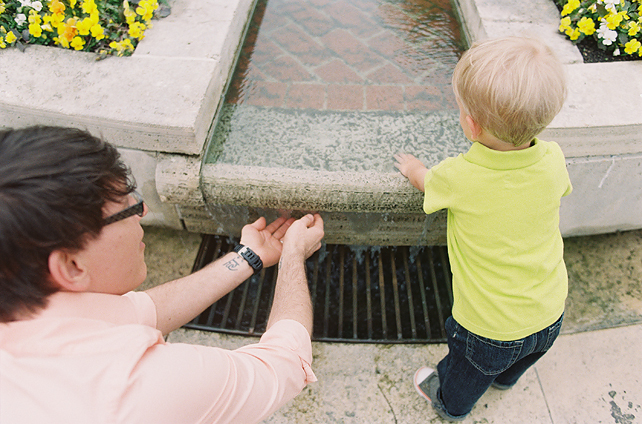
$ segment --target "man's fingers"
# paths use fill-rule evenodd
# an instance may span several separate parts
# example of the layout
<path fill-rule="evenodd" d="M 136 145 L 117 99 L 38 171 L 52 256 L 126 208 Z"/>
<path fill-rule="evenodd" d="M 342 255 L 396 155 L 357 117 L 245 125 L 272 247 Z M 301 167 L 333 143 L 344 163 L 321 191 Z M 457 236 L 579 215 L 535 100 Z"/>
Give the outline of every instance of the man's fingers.
<path fill-rule="evenodd" d="M 320 214 L 316 214 L 312 217 L 313 219 L 313 226 L 316 227 L 322 231 L 323 231 L 324 227 L 324 224 Z"/>
<path fill-rule="evenodd" d="M 281 216 L 271 223 L 264 228 L 271 234 L 275 233 L 284 222 L 286 222 L 286 218 L 283 216 Z"/>
<path fill-rule="evenodd" d="M 290 218 L 286 220 L 287 219 L 283 218 L 283 223 L 282 221 L 280 225 L 272 234 L 272 236 L 278 240 L 282 239 L 285 234 L 289 228 L 295 220 L 294 218 Z M 281 219 L 280 217 L 279 220 Z"/>
<path fill-rule="evenodd" d="M 251 224 L 250 225 L 259 231 L 261 231 L 266 228 L 266 221 L 264 217 L 261 217 Z"/>

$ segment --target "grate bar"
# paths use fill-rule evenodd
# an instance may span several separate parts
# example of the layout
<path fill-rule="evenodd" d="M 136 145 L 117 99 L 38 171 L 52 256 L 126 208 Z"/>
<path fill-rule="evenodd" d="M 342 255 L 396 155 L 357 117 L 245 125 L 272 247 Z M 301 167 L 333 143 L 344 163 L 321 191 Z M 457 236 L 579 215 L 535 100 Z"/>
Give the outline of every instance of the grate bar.
<path fill-rule="evenodd" d="M 430 338 L 432 337 L 431 333 L 432 333 L 431 329 L 430 320 L 428 313 L 428 306 L 426 298 L 426 290 L 423 275 L 421 263 L 419 260 L 416 265 L 417 265 L 417 273 L 420 289 L 421 300 L 422 306 L 423 315 L 425 322 L 425 327 L 427 330 L 427 337 Z"/>
<path fill-rule="evenodd" d="M 307 262 L 307 274 L 314 314 L 313 341 L 392 343 L 445 342 L 444 324 L 452 304 L 451 276 L 445 247 L 386 247 L 352 248 L 346 245 L 325 245 Z M 211 306 L 185 327 L 195 329 L 243 335 L 260 336 L 266 328 L 278 271 L 273 267 L 253 276 Z M 198 270 L 231 251 L 234 241 L 217 236 L 204 236 L 192 271 Z"/>
<path fill-rule="evenodd" d="M 414 305 L 411 284 L 408 284 L 411 280 L 409 268 L 408 254 L 407 250 L 403 249 L 402 251 L 404 263 L 404 272 L 406 284 L 407 291 L 408 303 L 410 315 L 409 316 L 412 336 L 413 340 L 417 338 L 417 331 L 415 319 Z"/>
<path fill-rule="evenodd" d="M 356 256 L 353 256 L 352 265 L 352 286 L 353 290 L 352 305 L 352 317 L 353 339 L 358 339 L 357 325 L 358 321 L 358 313 L 357 315 L 358 307 L 358 284 L 357 263 Z"/>
<path fill-rule="evenodd" d="M 262 270 L 259 277 L 258 282 L 257 293 L 255 301 L 253 306 L 251 320 L 249 330 L 249 334 L 253 334 L 255 331 L 257 320 L 259 309 L 259 300 L 261 296 L 263 285 L 265 278 L 265 270 Z"/>
<path fill-rule="evenodd" d="M 339 268 L 339 303 L 338 326 L 338 334 L 343 334 L 343 327 L 344 305 L 344 288 L 345 266 L 345 246 L 341 245 L 339 248 L 340 255 L 339 260 L 340 263 Z"/>
<path fill-rule="evenodd" d="M 434 263 L 433 256 L 431 251 L 428 252 L 429 259 L 431 278 L 433 284 L 433 288 L 435 295 L 435 302 L 439 315 L 443 315 L 443 311 L 442 309 L 441 302 L 439 294 L 439 288 L 437 285 L 437 280 Z M 439 321 L 441 332 L 442 337 L 445 337 L 445 330 L 444 323 Z"/>
<path fill-rule="evenodd" d="M 383 272 L 383 258 L 381 254 L 378 257 L 379 283 L 380 298 L 381 314 L 381 322 L 383 333 L 383 338 L 387 340 L 388 336 L 387 334 L 388 326 L 386 316 L 385 288 L 385 282 Z"/>
<path fill-rule="evenodd" d="M 391 249 L 390 254 L 390 260 L 392 275 L 392 282 L 394 298 L 394 302 L 395 314 L 397 329 L 397 338 L 402 339 L 403 335 L 402 331 L 401 316 L 399 295 L 395 259 L 394 254 Z"/>
<path fill-rule="evenodd" d="M 366 254 L 365 259 L 366 267 L 365 265 L 366 277 L 367 305 L 367 309 L 368 339 L 373 339 L 373 327 L 372 304 L 372 281 L 370 277 L 370 257 Z"/>

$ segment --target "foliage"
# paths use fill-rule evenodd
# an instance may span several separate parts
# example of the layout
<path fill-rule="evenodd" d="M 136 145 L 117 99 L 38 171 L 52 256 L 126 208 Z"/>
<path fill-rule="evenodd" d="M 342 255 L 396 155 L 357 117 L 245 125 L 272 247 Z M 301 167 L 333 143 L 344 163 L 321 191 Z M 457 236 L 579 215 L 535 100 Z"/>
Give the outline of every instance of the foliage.
<path fill-rule="evenodd" d="M 0 0 L 0 49 L 15 46 L 22 48 L 27 44 L 54 46 L 70 49 L 95 52 L 102 56 L 113 54 L 120 56 L 131 55 L 139 41 L 143 39 L 145 30 L 151 27 L 151 20 L 158 5 L 158 0 L 132 0 L 132 5 L 126 0 Z"/>
<path fill-rule="evenodd" d="M 561 8 L 561 17 L 559 31 L 565 34 L 576 44 L 588 37 L 592 37 L 596 41 L 599 48 L 611 53 L 615 56 L 628 55 L 642 57 L 642 0 L 555 0 Z"/>

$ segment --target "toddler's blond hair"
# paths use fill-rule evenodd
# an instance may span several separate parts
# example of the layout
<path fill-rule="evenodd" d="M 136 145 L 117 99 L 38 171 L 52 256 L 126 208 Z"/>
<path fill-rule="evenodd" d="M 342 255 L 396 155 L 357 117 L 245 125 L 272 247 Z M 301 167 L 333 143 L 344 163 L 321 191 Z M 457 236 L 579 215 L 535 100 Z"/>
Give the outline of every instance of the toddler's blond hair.
<path fill-rule="evenodd" d="M 462 57 L 455 68 L 453 78 L 453 88 L 456 96 L 465 112 L 469 115 L 483 128 L 499 139 L 517 146 L 529 142 L 547 126 L 559 112 L 566 98 L 566 82 L 562 66 L 549 47 L 534 38 L 516 37 L 508 37 L 475 43 Z"/>

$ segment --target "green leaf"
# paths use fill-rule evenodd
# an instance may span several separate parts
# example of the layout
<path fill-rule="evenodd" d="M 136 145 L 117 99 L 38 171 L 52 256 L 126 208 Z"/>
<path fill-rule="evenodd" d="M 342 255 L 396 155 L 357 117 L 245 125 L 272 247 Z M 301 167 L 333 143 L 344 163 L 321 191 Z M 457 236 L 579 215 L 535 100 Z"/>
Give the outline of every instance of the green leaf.
<path fill-rule="evenodd" d="M 600 17 L 603 17 L 609 14 L 609 12 L 603 4 L 599 4 L 599 2 L 596 6 L 597 12 Z"/>

